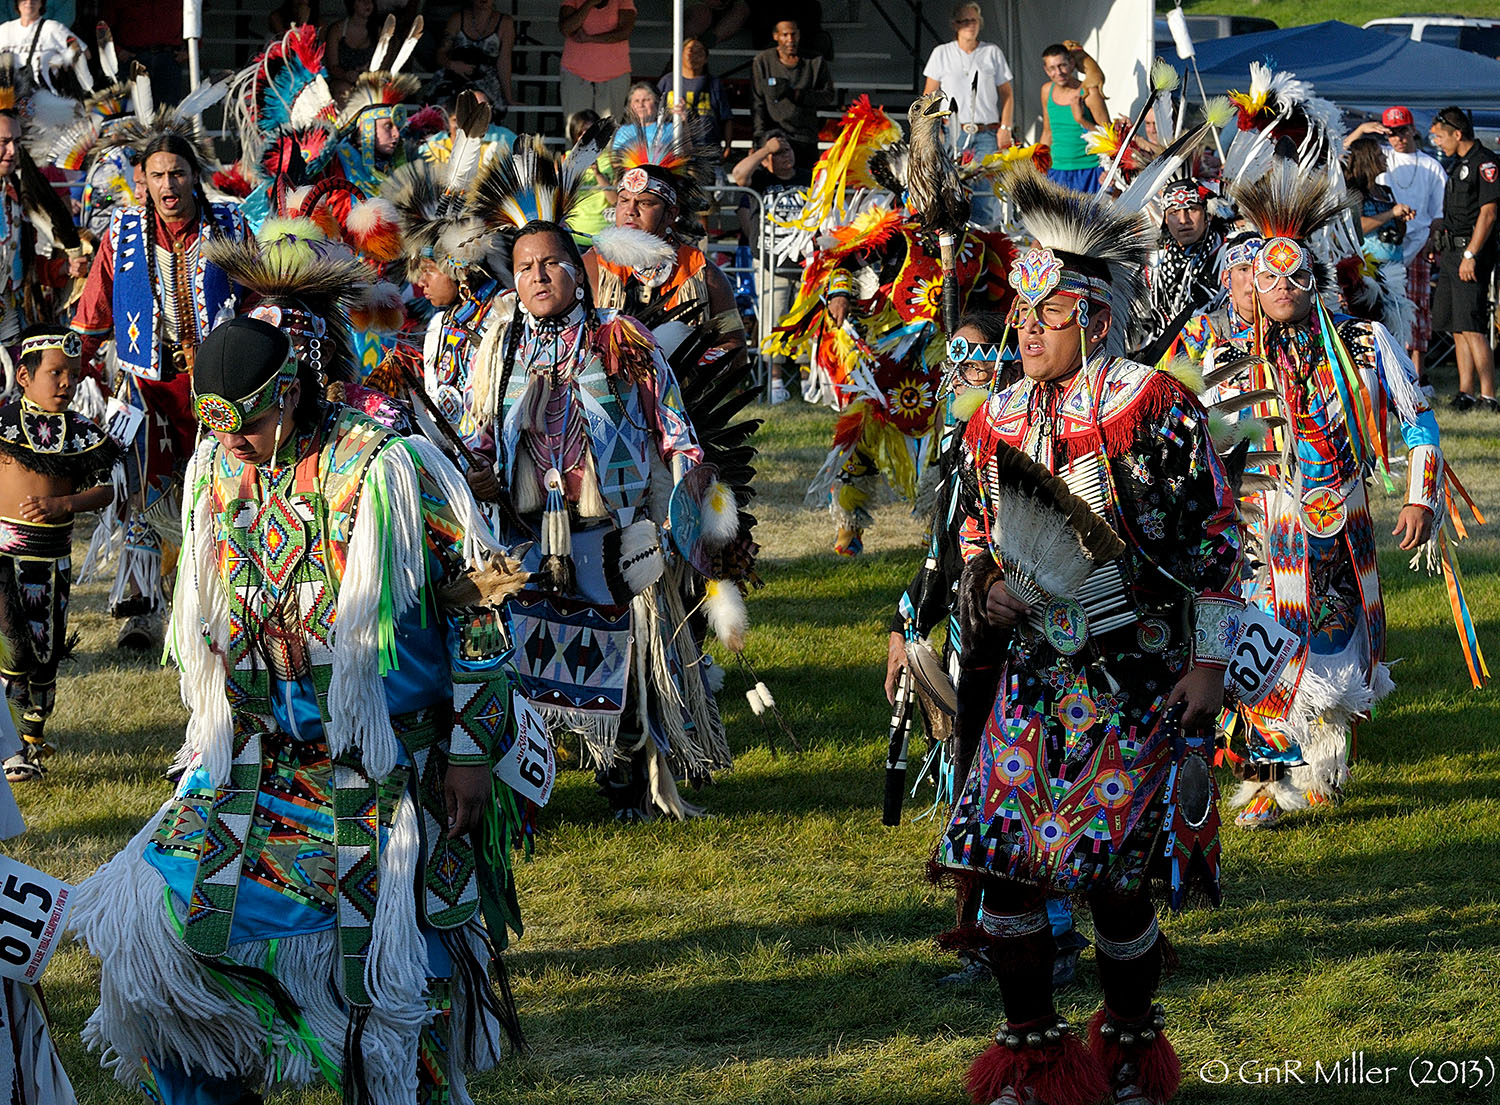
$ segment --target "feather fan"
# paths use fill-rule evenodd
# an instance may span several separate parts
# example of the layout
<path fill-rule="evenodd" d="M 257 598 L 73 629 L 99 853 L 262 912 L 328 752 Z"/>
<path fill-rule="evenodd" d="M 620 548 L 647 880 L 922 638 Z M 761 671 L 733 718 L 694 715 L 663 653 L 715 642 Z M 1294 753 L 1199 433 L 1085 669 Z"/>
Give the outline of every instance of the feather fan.
<path fill-rule="evenodd" d="M 1069 491 L 1066 484 L 1019 450 L 1000 441 L 991 464 L 984 469 L 995 497 L 995 527 L 999 532 L 999 554 L 1005 567 L 1007 588 L 1033 606 L 1049 597 L 1070 597 L 1094 569 L 1125 552 L 1125 544 L 1107 522 L 1092 511 L 1086 502 Z"/>

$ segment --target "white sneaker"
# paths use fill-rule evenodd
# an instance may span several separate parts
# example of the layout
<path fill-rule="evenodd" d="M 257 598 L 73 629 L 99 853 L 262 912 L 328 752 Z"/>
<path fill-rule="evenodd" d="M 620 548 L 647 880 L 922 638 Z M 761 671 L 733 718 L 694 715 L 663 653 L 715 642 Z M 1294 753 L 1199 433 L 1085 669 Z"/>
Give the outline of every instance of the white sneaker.
<path fill-rule="evenodd" d="M 783 380 L 777 379 L 772 382 L 770 396 L 770 403 L 773 405 L 779 405 L 789 401 L 789 390 Z"/>

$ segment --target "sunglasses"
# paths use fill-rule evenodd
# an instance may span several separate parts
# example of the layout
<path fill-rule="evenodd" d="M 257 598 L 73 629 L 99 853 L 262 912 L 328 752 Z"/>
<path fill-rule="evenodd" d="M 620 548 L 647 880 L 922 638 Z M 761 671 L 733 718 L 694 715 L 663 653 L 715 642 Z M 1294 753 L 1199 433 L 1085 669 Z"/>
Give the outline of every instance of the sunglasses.
<path fill-rule="evenodd" d="M 1256 272 L 1253 279 L 1254 286 L 1257 292 L 1264 294 L 1271 293 L 1283 280 L 1287 287 L 1297 291 L 1308 292 L 1313 290 L 1315 282 L 1314 274 L 1310 269 L 1302 268 L 1293 273 L 1284 275 L 1265 271 Z"/>
<path fill-rule="evenodd" d="M 980 21 L 976 18 L 970 18 L 966 19 L 958 19 L 953 21 L 953 26 L 958 27 L 977 25 Z"/>

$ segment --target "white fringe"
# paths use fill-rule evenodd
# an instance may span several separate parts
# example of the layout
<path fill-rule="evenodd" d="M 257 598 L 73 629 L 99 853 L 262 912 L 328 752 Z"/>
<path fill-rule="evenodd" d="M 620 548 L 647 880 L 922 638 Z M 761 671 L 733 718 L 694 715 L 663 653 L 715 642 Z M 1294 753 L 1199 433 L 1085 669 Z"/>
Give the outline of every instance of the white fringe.
<path fill-rule="evenodd" d="M 119 513 L 126 496 L 126 477 L 123 462 L 117 462 L 112 468 L 110 482 L 115 494 L 110 503 L 99 513 L 97 523 L 81 565 L 75 577 L 77 583 L 93 582 L 102 576 L 103 569 L 110 559 L 124 548 L 124 525 Z"/>
<path fill-rule="evenodd" d="M 1378 322 L 1370 322 L 1370 327 L 1374 338 L 1376 353 L 1388 393 L 1400 422 L 1409 425 L 1417 420 L 1419 410 L 1426 405 L 1419 392 L 1416 371 L 1404 350 L 1394 339 L 1385 326 Z"/>
<path fill-rule="evenodd" d="M 214 1077 L 228 1078 L 263 1069 L 265 1033 L 253 1009 L 237 1001 L 207 975 L 173 932 L 165 915 L 162 878 L 141 857 L 168 805 L 170 798 L 121 852 L 75 888 L 69 926 L 102 964 L 100 1003 L 80 1035 L 87 1046 L 102 1052 L 101 1064 L 127 1085 L 138 1077 L 141 1057 L 150 1056 L 185 1067 L 195 1067 Z M 334 1051 L 342 1043 L 342 1032 L 328 1042 Z M 292 1069 L 298 1065 L 294 1056 L 288 1056 Z M 326 987 L 326 960 L 321 982 Z"/>
<path fill-rule="evenodd" d="M 201 443 L 189 462 L 185 477 L 182 510 L 183 541 L 167 637 L 167 654 L 180 668 L 180 695 L 189 713 L 184 744 L 173 766 L 186 766 L 194 757 L 200 760 L 215 788 L 228 785 L 233 751 L 233 728 L 226 687 L 224 650 L 228 640 L 228 612 L 215 554 L 215 529 L 207 487 L 198 487 L 200 475 L 210 468 L 217 442 L 210 438 Z"/>
<path fill-rule="evenodd" d="M 483 511 L 463 477 L 436 445 L 420 437 L 406 438 L 406 443 L 416 454 L 426 474 L 433 479 L 464 532 L 463 558 L 466 564 L 477 571 L 484 569 L 492 556 L 508 553 L 494 534 Z"/>
<path fill-rule="evenodd" d="M 366 1077 L 374 1105 L 405 1105 L 415 1099 L 417 1084 L 415 1060 L 421 1030 L 435 1014 L 426 1001 L 428 965 L 425 939 L 417 924 L 415 892 L 420 846 L 417 810 L 410 794 L 403 796 L 386 843 L 380 854 L 378 899 L 364 981 L 374 1003 L 361 1040 Z"/>
<path fill-rule="evenodd" d="M 359 501 L 339 593 L 339 607 L 332 648 L 333 662 L 327 701 L 332 724 L 327 729 L 330 753 L 335 757 L 357 748 L 367 773 L 374 779 L 385 779 L 397 762 L 397 742 L 391 725 L 379 668 L 381 593 L 389 584 L 395 616 L 400 617 L 416 603 L 425 573 L 421 504 L 416 472 L 410 452 L 393 442 L 372 462 Z M 386 494 L 387 528 L 377 525 L 376 489 L 383 485 Z"/>

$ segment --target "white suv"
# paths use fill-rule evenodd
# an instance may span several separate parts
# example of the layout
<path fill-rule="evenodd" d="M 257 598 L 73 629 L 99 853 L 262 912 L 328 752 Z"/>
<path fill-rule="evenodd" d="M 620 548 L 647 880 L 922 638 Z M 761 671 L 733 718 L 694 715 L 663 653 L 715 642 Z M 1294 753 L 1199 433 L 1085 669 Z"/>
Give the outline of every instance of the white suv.
<path fill-rule="evenodd" d="M 1363 24 L 1364 28 L 1407 38 L 1428 44 L 1452 47 L 1494 58 L 1500 58 L 1500 20 L 1443 15 L 1407 15 L 1398 17 L 1376 19 Z"/>

